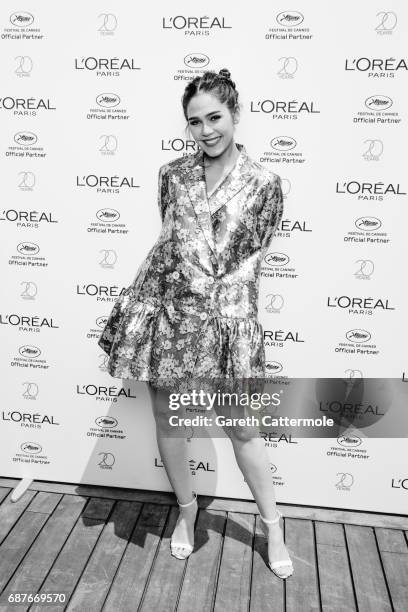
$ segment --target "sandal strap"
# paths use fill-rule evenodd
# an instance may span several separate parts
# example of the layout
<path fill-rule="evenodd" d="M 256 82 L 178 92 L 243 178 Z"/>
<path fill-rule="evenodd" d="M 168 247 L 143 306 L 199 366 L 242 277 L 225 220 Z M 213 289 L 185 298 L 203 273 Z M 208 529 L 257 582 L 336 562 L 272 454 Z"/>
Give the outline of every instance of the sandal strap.
<path fill-rule="evenodd" d="M 276 509 L 277 515 L 274 519 L 267 520 L 260 515 L 260 517 L 264 523 L 268 524 L 272 524 L 277 523 L 282 516 L 281 511 L 280 513 L 279 509 Z"/>
<path fill-rule="evenodd" d="M 193 496 L 194 494 L 193 500 L 185 504 L 181 504 L 177 498 L 177 502 L 180 507 L 187 507 L 193 504 L 197 499 L 196 491 L 195 493 L 193 490 Z"/>

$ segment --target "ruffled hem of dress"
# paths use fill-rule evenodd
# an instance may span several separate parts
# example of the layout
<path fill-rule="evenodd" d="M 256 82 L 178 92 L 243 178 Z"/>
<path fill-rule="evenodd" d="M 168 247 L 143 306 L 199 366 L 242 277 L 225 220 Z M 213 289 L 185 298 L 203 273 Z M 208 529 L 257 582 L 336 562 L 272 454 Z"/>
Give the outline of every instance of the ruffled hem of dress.
<path fill-rule="evenodd" d="M 200 352 L 196 361 L 194 373 L 198 376 L 210 375 L 216 378 L 221 377 L 228 379 L 261 377 L 265 377 L 265 357 L 263 341 L 263 327 L 255 317 L 242 318 L 215 316 L 209 330 L 207 329 L 200 344 Z"/>
<path fill-rule="evenodd" d="M 183 360 L 185 353 L 181 349 L 173 367 L 168 366 L 174 356 L 174 348 L 168 353 L 165 348 L 157 350 L 159 339 L 155 337 L 159 311 L 163 307 L 153 298 L 140 298 L 136 296 L 133 287 L 128 287 L 115 303 L 97 344 L 110 356 L 105 366 L 110 375 L 116 378 L 129 379 L 148 383 L 159 388 L 185 388 L 198 378 L 210 382 L 214 379 L 233 381 L 248 378 L 265 378 L 265 359 L 262 326 L 255 317 L 244 318 L 210 315 L 195 338 L 193 354 L 189 360 Z"/>
<path fill-rule="evenodd" d="M 135 350 L 142 344 L 152 328 L 153 323 L 159 307 L 156 301 L 145 299 L 141 300 L 136 297 L 133 287 L 128 287 L 116 301 L 108 318 L 103 331 L 98 340 L 97 344 L 110 356 L 114 355 L 118 357 L 123 351 L 123 357 L 130 350 L 129 346 L 132 342 Z M 125 338 L 127 347 L 122 350 L 121 344 L 124 346 L 124 340 Z M 129 353 L 128 357 L 130 360 L 131 356 Z"/>

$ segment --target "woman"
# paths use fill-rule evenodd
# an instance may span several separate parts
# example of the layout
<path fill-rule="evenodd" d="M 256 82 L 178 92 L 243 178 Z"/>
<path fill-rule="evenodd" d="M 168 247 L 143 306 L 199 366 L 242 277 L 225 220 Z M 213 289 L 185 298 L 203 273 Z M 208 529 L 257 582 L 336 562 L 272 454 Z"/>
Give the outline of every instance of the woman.
<path fill-rule="evenodd" d="M 265 376 L 265 359 L 262 327 L 257 319 L 260 264 L 283 213 L 283 202 L 280 178 L 250 158 L 242 144 L 235 143 L 234 134 L 240 115 L 238 93 L 227 69 L 217 73 L 209 71 L 187 83 L 182 100 L 183 110 L 190 131 L 199 148 L 196 153 L 170 161 L 159 169 L 158 203 L 162 221 L 160 236 L 138 271 L 135 279 L 116 301 L 98 343 L 109 355 L 108 370 L 112 376 L 148 381 L 156 422 L 157 440 L 162 460 L 180 507 L 179 517 L 171 540 L 171 552 L 176 558 L 185 559 L 192 553 L 197 505 L 196 495 L 191 489 L 191 476 L 187 460 L 186 439 L 172 435 L 169 423 L 169 393 L 178 383 L 197 377 L 204 379 L 234 379 Z M 260 510 L 262 527 L 268 539 L 269 566 L 279 578 L 288 578 L 294 571 L 283 540 L 266 451 L 261 438 L 237 427 L 229 432 L 237 462 Z"/>

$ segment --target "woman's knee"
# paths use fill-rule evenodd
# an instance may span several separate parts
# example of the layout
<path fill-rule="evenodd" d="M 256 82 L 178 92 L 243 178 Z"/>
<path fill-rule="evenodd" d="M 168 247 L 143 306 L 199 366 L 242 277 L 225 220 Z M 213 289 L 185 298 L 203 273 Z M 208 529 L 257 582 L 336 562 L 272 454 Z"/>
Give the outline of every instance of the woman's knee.
<path fill-rule="evenodd" d="M 179 428 L 170 423 L 170 417 L 174 416 L 175 412 L 170 409 L 168 393 L 160 391 L 158 392 L 154 392 L 151 397 L 152 401 L 152 407 L 158 433 L 167 436 L 171 435 L 177 437 L 177 431 Z M 178 413 L 183 413 L 183 409 L 177 411 L 177 416 L 181 415 Z M 180 432 L 178 432 L 180 437 L 181 437 Z"/>
<path fill-rule="evenodd" d="M 169 434 L 173 428 L 170 424 L 169 419 L 169 415 L 160 411 L 154 413 L 155 423 L 156 421 L 156 427 L 159 433 L 162 434 Z"/>
<path fill-rule="evenodd" d="M 240 427 L 236 426 L 238 427 L 233 427 L 229 428 L 228 434 L 232 442 L 236 441 L 239 442 L 247 442 L 255 438 L 259 438 L 259 434 L 258 430 L 252 427 Z"/>

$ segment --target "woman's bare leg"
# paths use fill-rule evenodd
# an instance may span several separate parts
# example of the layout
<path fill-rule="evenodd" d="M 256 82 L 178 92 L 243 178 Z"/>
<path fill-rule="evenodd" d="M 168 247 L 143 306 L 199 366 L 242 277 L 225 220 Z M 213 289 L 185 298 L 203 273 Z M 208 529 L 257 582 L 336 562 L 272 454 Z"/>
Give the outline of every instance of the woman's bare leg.
<path fill-rule="evenodd" d="M 251 491 L 259 509 L 261 516 L 267 520 L 276 518 L 276 501 L 269 462 L 263 440 L 258 437 L 247 437 L 239 429 L 232 432 L 230 437 L 238 465 Z M 290 559 L 279 522 L 268 526 L 268 558 L 271 563 Z M 283 577 L 289 574 L 288 568 L 283 567 L 276 571 Z"/>
<path fill-rule="evenodd" d="M 223 427 L 231 441 L 237 463 L 252 493 L 262 517 L 268 520 L 276 518 L 277 511 L 275 494 L 268 455 L 263 441 L 259 436 L 259 432 L 256 427 L 244 426 Z M 290 559 L 279 523 L 267 525 L 268 535 L 268 558 L 271 563 Z M 215 409 L 218 414 L 230 417 L 243 417 L 248 416 L 247 410 L 237 406 L 229 408 L 215 405 Z M 288 568 L 282 567 L 277 571 L 283 578 L 290 573 Z"/>
<path fill-rule="evenodd" d="M 162 460 L 169 480 L 179 503 L 184 504 L 190 502 L 193 497 L 193 491 L 192 478 L 188 462 L 186 437 L 181 429 L 170 426 L 168 418 L 176 412 L 169 410 L 169 393 L 163 390 L 155 389 L 148 384 L 156 425 L 156 438 Z M 194 541 L 194 525 L 197 509 L 197 504 L 193 504 L 185 508 L 179 508 L 179 517 L 172 538 L 175 542 L 180 542 L 193 545 Z M 178 409 L 177 416 L 183 416 L 182 409 Z"/>
<path fill-rule="evenodd" d="M 263 440 L 260 438 L 241 439 L 232 433 L 231 440 L 238 465 L 251 491 L 259 509 L 261 515 L 268 520 L 274 518 L 276 514 L 276 502 L 271 469 Z"/>
<path fill-rule="evenodd" d="M 188 463 L 187 452 L 187 444 L 186 437 L 182 436 L 183 432 L 180 428 L 171 427 L 168 420 L 173 414 L 181 415 L 181 408 L 176 412 L 169 409 L 169 395 L 166 391 L 154 389 L 149 384 L 149 388 L 156 425 L 156 436 L 161 458 L 163 462 L 167 475 L 174 491 L 180 503 L 188 503 L 192 498 L 192 479 Z"/>

